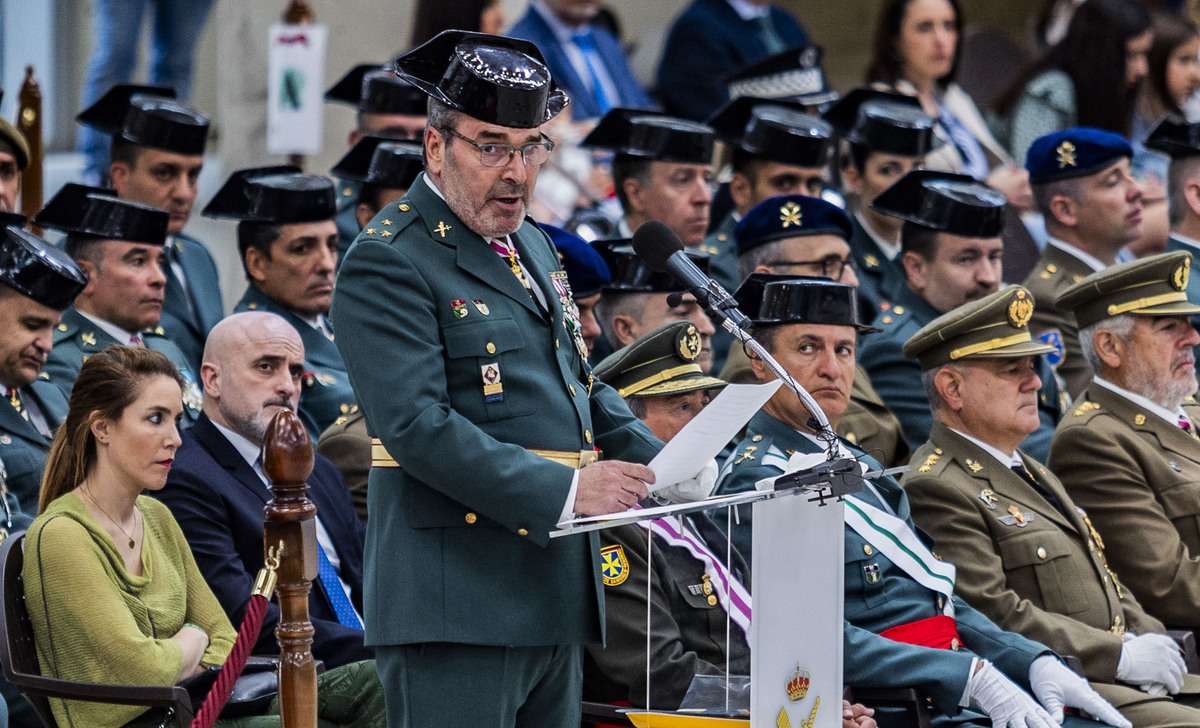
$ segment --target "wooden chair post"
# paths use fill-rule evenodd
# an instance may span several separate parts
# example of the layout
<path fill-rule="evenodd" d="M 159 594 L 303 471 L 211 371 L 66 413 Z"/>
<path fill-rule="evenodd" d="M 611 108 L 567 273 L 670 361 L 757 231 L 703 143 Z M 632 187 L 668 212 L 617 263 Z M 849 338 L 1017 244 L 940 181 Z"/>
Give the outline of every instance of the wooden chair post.
<path fill-rule="evenodd" d="M 20 91 L 17 124 L 19 130 L 24 136 L 29 148 L 30 157 L 29 164 L 22 174 L 21 211 L 30 219 L 41 209 L 43 198 L 43 165 L 44 157 L 42 119 L 42 95 L 34 74 L 33 65 L 27 65 L 25 78 Z"/>
<path fill-rule="evenodd" d="M 307 0 L 289 0 L 289 4 L 283 15 L 282 19 L 285 24 L 294 25 L 310 24 L 315 22 L 315 16 L 312 9 Z M 303 170 L 305 166 L 305 156 L 300 154 L 293 154 L 288 156 L 288 164 L 295 166 Z"/>
<path fill-rule="evenodd" d="M 279 600 L 280 614 L 276 635 L 281 649 L 279 683 L 282 728 L 315 728 L 317 721 L 316 667 L 311 650 L 314 632 L 308 614 L 308 595 L 318 571 L 315 506 L 308 496 L 306 480 L 312 472 L 314 460 L 312 444 L 305 428 L 297 416 L 289 410 L 281 410 L 272 418 L 265 433 L 263 449 L 264 470 L 274 497 L 265 508 L 264 545 L 266 552 L 282 548 L 276 591 Z"/>

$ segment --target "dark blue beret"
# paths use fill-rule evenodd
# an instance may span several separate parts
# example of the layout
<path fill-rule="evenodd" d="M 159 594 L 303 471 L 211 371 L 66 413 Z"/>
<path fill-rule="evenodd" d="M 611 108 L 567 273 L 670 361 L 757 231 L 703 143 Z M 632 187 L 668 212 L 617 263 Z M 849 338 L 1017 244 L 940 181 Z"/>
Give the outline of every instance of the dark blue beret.
<path fill-rule="evenodd" d="M 611 280 L 609 268 L 601 255 L 584 239 L 570 232 L 554 226 L 544 224 L 540 226 L 551 239 L 558 251 L 574 297 L 582 298 L 598 294 L 603 286 Z"/>
<path fill-rule="evenodd" d="M 1121 157 L 1132 158 L 1132 148 L 1125 138 L 1115 133 L 1088 127 L 1075 127 L 1041 136 L 1033 142 L 1027 153 L 1026 166 L 1033 184 L 1049 182 L 1092 174 L 1110 165 Z"/>
<path fill-rule="evenodd" d="M 789 238 L 827 234 L 835 234 L 847 240 L 852 236 L 851 222 L 843 210 L 836 206 L 819 198 L 800 195 L 783 195 L 767 199 L 750 210 L 735 227 L 735 235 L 739 254 L 773 241 Z"/>

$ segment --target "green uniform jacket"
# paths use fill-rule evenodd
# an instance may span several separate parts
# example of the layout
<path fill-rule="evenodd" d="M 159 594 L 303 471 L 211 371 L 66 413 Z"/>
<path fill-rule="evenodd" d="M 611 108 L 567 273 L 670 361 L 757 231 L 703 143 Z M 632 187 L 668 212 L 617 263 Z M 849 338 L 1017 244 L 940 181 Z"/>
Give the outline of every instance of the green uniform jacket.
<path fill-rule="evenodd" d="M 1034 296 L 1036 304 L 1029 328 L 1035 338 L 1047 332 L 1057 331 L 1060 336 L 1064 354 L 1061 362 L 1054 369 L 1064 382 L 1067 393 L 1076 398 L 1088 384 L 1093 374 L 1083 355 L 1079 340 L 1079 331 L 1072 312 L 1055 307 L 1055 299 L 1061 292 L 1094 272 L 1085 262 L 1052 244 L 1048 244 L 1024 284 Z"/>
<path fill-rule="evenodd" d="M 43 436 L 33 424 L 4 402 L 0 402 L 0 458 L 6 478 L 8 492 L 26 514 L 36 514 L 42 477 L 52 438 Z M 51 432 L 55 431 L 66 417 L 69 403 L 61 390 L 48 380 L 48 375 L 44 373 L 38 379 L 20 390 L 24 402 L 35 405 L 44 416 Z"/>
<path fill-rule="evenodd" d="M 887 467 L 894 467 L 908 463 L 910 453 L 900 423 L 883 402 L 873 387 L 865 370 L 857 365 L 849 405 L 837 428 L 838 434 L 874 457 Z M 758 383 L 751 368 L 750 360 L 741 346 L 736 346 L 731 352 L 720 374 L 720 378 L 731 383 Z"/>
<path fill-rule="evenodd" d="M 420 176 L 404 199 L 386 206 L 354 244 L 341 269 L 331 312 L 340 348 L 369 429 L 401 467 L 373 467 L 369 478 L 364 601 L 367 641 L 370 646 L 442 641 L 487 645 L 549 645 L 600 641 L 604 621 L 596 534 L 550 539 L 567 499 L 574 474 L 571 467 L 539 457 L 526 448 L 576 452 L 598 446 L 608 459 L 648 462 L 662 446 L 645 425 L 631 415 L 616 391 L 593 379 L 564 324 L 564 310 L 551 279 L 551 271 L 565 280 L 550 240 L 531 222 L 511 236 L 534 284 L 544 292 L 550 311 L 543 312 L 503 259 L 451 212 Z M 485 397 L 484 369 L 498 368 L 501 391 Z"/>
<path fill-rule="evenodd" d="M 264 311 L 282 316 L 299 334 L 303 343 L 305 357 L 298 413 L 314 442 L 318 440 L 322 432 L 341 416 L 348 414 L 355 402 L 355 393 L 351 385 L 340 353 L 333 340 L 298 316 L 271 299 L 251 284 L 234 309 L 235 313 L 250 311 Z"/>
<path fill-rule="evenodd" d="M 54 333 L 54 344 L 43 370 L 68 398 L 81 368 L 87 358 L 115 344 L 128 345 L 115 339 L 77 311 L 73 306 L 64 312 L 61 322 Z M 190 427 L 202 411 L 203 403 L 203 394 L 197 378 L 179 347 L 167 338 L 161 328 L 143 330 L 141 335 L 144 346 L 164 354 L 179 370 L 185 382 L 183 390 L 183 428 Z"/>
<path fill-rule="evenodd" d="M 731 293 L 736 289 L 740 282 L 738 267 L 738 252 L 734 231 L 737 221 L 732 210 L 711 233 L 701 242 L 700 249 L 710 256 L 710 275 L 727 291 Z M 721 370 L 731 349 L 739 349 L 740 345 L 732 335 L 720 326 L 716 326 L 716 331 L 712 337 L 713 359 L 712 371 L 716 372 Z"/>
<path fill-rule="evenodd" d="M 340 180 L 337 187 L 338 191 L 337 205 L 338 212 L 335 218 L 335 222 L 339 236 L 337 265 L 338 269 L 350 246 L 361 231 L 356 214 L 360 184 L 353 181 Z"/>
<path fill-rule="evenodd" d="M 1052 472 L 1022 452 L 1022 460 L 1037 482 L 1058 499 L 1067 512 L 1065 516 L 1010 469 L 1001 465 L 988 453 L 937 421 L 928 442 L 915 453 L 914 468 L 905 475 L 903 485 L 911 501 L 915 521 L 935 538 L 940 555 L 957 565 L 956 589 L 964 599 L 1003 627 L 1044 643 L 1059 653 L 1078 656 L 1090 680 L 1114 682 L 1121 649 L 1121 632 L 1162 632 L 1163 624 L 1147 614 L 1128 591 L 1116 585 L 1082 514 Z M 1017 509 L 1026 521 L 1018 522 L 1009 509 Z"/>
<path fill-rule="evenodd" d="M 1047 465 L 1061 480 L 1074 501 L 1086 510 L 1105 543 L 1109 564 L 1150 613 L 1170 626 L 1200 628 L 1200 440 L 1095 382 L 1089 385 L 1056 432 Z M 1193 402 L 1184 405 L 1193 422 L 1200 421 L 1200 407 Z"/>
<path fill-rule="evenodd" d="M 357 405 L 353 405 L 347 415 L 339 417 L 320 437 L 316 447 L 318 453 L 333 462 L 342 474 L 350 493 L 357 514 L 363 523 L 367 523 L 367 490 L 371 459 L 371 441 L 364 418 Z"/>
<path fill-rule="evenodd" d="M 928 439 L 933 423 L 933 417 L 921 378 L 921 370 L 917 361 L 903 356 L 903 344 L 940 314 L 905 285 L 890 311 L 881 313 L 873 323 L 881 332 L 863 337 L 858 358 L 882 400 L 901 422 L 909 446 L 914 448 Z M 1038 358 L 1035 364 L 1042 382 L 1039 398 L 1039 417 L 1042 425 L 1022 445 L 1021 449 L 1039 460 L 1044 460 L 1048 453 L 1055 427 L 1061 418 L 1059 389 L 1052 370 L 1044 358 Z"/>
<path fill-rule="evenodd" d="M 928 695 L 936 709 L 946 715 L 971 716 L 967 711 L 959 712 L 958 704 L 964 693 L 974 655 L 993 661 L 998 669 L 1025 690 L 1029 690 L 1029 667 L 1035 658 L 1049 651 L 1043 645 L 1002 629 L 955 595 L 955 618 L 964 649 L 957 651 L 917 646 L 894 641 L 879 635 L 885 629 L 942 614 L 942 596 L 918 583 L 849 527 L 844 528 L 844 679 L 846 684 L 888 687 L 913 686 Z M 761 410 L 750 421 L 747 437 L 718 482 L 718 494 L 751 491 L 758 480 L 780 475 L 791 452 L 819 452 L 815 442 Z M 913 529 L 908 500 L 896 479 L 886 476 L 871 481 L 893 512 Z M 877 507 L 884 507 L 868 488 L 852 496 Z M 741 508 L 742 526 L 734 525 L 734 544 L 738 546 L 737 532 L 748 529 L 747 508 Z M 752 441 L 757 448 L 752 458 L 737 459 Z M 874 469 L 879 465 L 853 448 L 852 452 Z M 765 455 L 773 451 L 780 456 Z"/>
<path fill-rule="evenodd" d="M 164 249 L 170 260 L 177 262 L 183 269 L 187 284 L 187 294 L 172 269 L 168 265 L 162 316 L 160 323 L 167 337 L 177 345 L 194 373 L 199 373 L 202 362 L 203 348 L 209 332 L 225 316 L 218 272 L 213 256 L 201 242 L 184 234 L 171 237 Z"/>
<path fill-rule="evenodd" d="M 898 262 L 888 258 L 879 247 L 860 221 L 857 215 L 851 215 L 852 233 L 849 243 L 854 262 L 857 266 L 858 288 L 861 320 L 870 320 L 889 309 L 891 304 L 897 297 L 901 290 L 906 288 L 904 272 Z"/>
<path fill-rule="evenodd" d="M 655 537 L 651 565 L 647 566 L 647 531 L 633 524 L 600 531 L 600 541 L 603 548 L 619 547 L 627 562 L 626 577 L 617 584 L 605 585 L 606 645 L 588 645 L 584 665 L 584 699 L 605 702 L 625 700 L 643 708 L 646 701 L 647 604 L 647 583 L 652 573 L 651 606 L 651 708 L 673 710 L 679 707 L 695 675 L 724 675 L 726 660 L 726 613 L 717 601 L 711 604 L 704 588 L 705 566 L 685 549 Z M 726 540 L 723 532 L 703 512 L 684 516 L 689 531 L 703 539 L 718 558 L 724 557 Z M 748 675 L 750 670 L 750 649 L 743 632 L 735 623 L 729 626 L 728 656 L 731 675 Z M 735 551 L 732 560 L 734 573 L 748 589 L 749 569 Z"/>

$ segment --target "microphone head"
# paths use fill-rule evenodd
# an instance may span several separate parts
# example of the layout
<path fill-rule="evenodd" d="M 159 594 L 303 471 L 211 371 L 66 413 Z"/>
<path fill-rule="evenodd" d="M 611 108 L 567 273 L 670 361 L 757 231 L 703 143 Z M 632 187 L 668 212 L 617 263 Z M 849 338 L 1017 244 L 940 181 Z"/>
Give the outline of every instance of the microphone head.
<path fill-rule="evenodd" d="M 667 272 L 667 261 L 674 252 L 682 251 L 684 247 L 680 239 L 662 221 L 650 220 L 639 227 L 632 237 L 631 244 L 638 256 L 656 271 Z"/>

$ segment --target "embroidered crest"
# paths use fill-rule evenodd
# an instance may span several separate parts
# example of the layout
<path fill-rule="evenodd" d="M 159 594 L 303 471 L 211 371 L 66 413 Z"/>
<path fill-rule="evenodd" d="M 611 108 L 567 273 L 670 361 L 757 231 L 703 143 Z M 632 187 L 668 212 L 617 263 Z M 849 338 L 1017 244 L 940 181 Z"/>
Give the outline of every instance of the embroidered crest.
<path fill-rule="evenodd" d="M 790 226 L 800 226 L 802 223 L 802 212 L 800 206 L 793 201 L 789 201 L 780 208 L 782 227 L 786 228 Z"/>
<path fill-rule="evenodd" d="M 1076 154 L 1076 147 L 1068 140 L 1061 143 L 1056 149 L 1057 161 L 1060 170 L 1069 166 L 1073 167 L 1077 165 Z"/>
<path fill-rule="evenodd" d="M 1061 334 L 1057 329 L 1050 329 L 1038 335 L 1037 340 L 1043 343 L 1054 347 L 1056 351 L 1046 354 L 1046 360 L 1052 367 L 1056 367 L 1065 359 L 1065 348 Z"/>
<path fill-rule="evenodd" d="M 686 361 L 693 361 L 697 359 L 701 352 L 701 341 L 700 336 L 695 326 L 690 325 L 679 332 L 676 337 L 677 350 L 681 357 Z"/>
<path fill-rule="evenodd" d="M 1190 255 L 1175 271 L 1172 276 L 1171 281 L 1175 288 L 1181 291 L 1186 290 L 1188 283 L 1190 272 Z"/>
<path fill-rule="evenodd" d="M 1009 305 L 1007 313 L 1010 324 L 1016 328 L 1024 328 L 1031 318 L 1033 311 L 1033 303 L 1024 291 L 1018 291 L 1016 296 Z"/>
<path fill-rule="evenodd" d="M 607 586 L 617 586 L 625 582 L 629 574 L 629 564 L 621 545 L 613 545 L 601 549 L 600 555 L 601 559 L 601 572 L 603 583 Z"/>
<path fill-rule="evenodd" d="M 439 221 L 438 225 L 436 226 L 435 231 L 443 238 L 445 238 L 445 234 L 451 229 L 451 226 L 445 224 L 444 221 Z"/>
<path fill-rule="evenodd" d="M 874 585 L 879 583 L 881 579 L 880 569 L 877 563 L 870 563 L 862 566 L 865 582 L 869 585 Z"/>
<path fill-rule="evenodd" d="M 873 269 L 878 267 L 879 263 L 878 258 L 872 254 L 868 254 L 864 256 L 864 261 L 867 267 Z M 883 308 L 881 305 L 881 309 Z"/>

